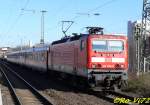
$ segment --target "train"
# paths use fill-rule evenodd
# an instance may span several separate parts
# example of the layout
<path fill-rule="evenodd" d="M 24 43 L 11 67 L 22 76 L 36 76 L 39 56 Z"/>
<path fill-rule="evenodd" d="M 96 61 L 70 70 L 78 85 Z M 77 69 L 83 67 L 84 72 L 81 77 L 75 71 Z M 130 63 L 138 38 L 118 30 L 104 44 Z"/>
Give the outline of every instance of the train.
<path fill-rule="evenodd" d="M 50 72 L 56 73 L 60 74 L 61 77 L 65 77 L 66 78 L 73 83 L 82 84 L 92 88 L 101 86 L 102 87 L 106 89 L 108 89 L 116 87 L 120 88 L 124 85 L 125 85 L 128 78 L 127 72 L 128 70 L 128 41 L 127 36 L 123 35 L 112 35 L 107 34 L 107 35 L 103 33 L 102 28 L 96 28 L 89 28 L 88 32 L 90 33 L 86 34 L 78 34 L 80 35 L 75 34 L 72 36 L 66 36 L 60 40 L 54 41 L 48 46 L 36 47 L 32 47 L 32 48 L 20 51 L 11 52 L 7 53 L 7 58 L 6 58 L 8 61 L 33 68 L 36 68 L 37 71 Z"/>

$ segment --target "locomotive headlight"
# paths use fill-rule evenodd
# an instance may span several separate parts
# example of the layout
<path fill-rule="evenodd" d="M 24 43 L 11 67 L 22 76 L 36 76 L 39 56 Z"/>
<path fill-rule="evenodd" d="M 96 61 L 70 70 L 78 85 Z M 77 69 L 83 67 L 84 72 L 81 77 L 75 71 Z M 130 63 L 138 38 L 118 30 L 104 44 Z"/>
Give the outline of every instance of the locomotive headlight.
<path fill-rule="evenodd" d="M 125 65 L 121 64 L 121 68 L 124 68 L 124 66 Z"/>
<path fill-rule="evenodd" d="M 96 68 L 96 65 L 94 64 L 92 64 L 92 68 Z"/>
<path fill-rule="evenodd" d="M 110 54 L 107 54 L 107 56 L 110 56 Z"/>

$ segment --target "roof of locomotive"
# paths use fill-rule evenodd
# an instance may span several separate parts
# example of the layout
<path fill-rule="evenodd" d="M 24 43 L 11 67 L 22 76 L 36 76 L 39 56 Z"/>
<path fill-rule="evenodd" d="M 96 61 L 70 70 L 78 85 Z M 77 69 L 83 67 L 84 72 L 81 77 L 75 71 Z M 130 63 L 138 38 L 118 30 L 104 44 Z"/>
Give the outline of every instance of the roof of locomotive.
<path fill-rule="evenodd" d="M 127 36 L 126 36 L 122 34 L 123 35 L 119 34 L 106 34 L 102 35 L 88 35 L 94 38 L 98 37 L 96 38 L 100 37 L 103 38 L 101 37 L 106 38 L 110 39 L 109 38 L 111 39 L 112 38 L 118 38 L 116 39 L 121 38 L 127 38 Z"/>
<path fill-rule="evenodd" d="M 57 44 L 68 42 L 78 40 L 82 37 L 85 37 L 89 35 L 87 34 L 79 34 L 81 35 L 77 35 L 64 37 L 62 39 L 58 40 L 52 42 L 52 45 Z"/>
<path fill-rule="evenodd" d="M 65 37 L 59 40 L 53 41 L 52 44 L 53 45 L 62 43 L 69 42 L 73 41 L 78 40 L 83 37 L 86 37 L 94 35 L 94 36 L 99 35 L 101 34 L 79 34 L 81 35 L 69 36 Z M 119 34 L 104 34 L 101 36 L 107 36 L 110 37 L 108 36 L 114 37 L 112 36 L 117 37 L 127 37 L 127 36 Z"/>

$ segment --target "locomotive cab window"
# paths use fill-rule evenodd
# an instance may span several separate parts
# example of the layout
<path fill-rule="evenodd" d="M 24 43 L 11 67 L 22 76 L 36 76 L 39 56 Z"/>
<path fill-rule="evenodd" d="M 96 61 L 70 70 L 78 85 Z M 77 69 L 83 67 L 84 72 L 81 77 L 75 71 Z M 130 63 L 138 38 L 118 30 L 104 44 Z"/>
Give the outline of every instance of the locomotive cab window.
<path fill-rule="evenodd" d="M 106 40 L 94 40 L 92 43 L 92 47 L 94 51 L 106 51 L 107 49 L 107 44 Z"/>
<path fill-rule="evenodd" d="M 124 49 L 123 44 L 123 42 L 121 41 L 114 40 L 112 41 L 108 41 L 108 50 L 111 51 L 122 51 Z"/>
<path fill-rule="evenodd" d="M 124 46 L 123 41 L 119 40 L 93 40 L 92 43 L 92 50 L 95 51 L 118 51 L 116 52 L 120 51 L 123 51 L 124 50 Z"/>

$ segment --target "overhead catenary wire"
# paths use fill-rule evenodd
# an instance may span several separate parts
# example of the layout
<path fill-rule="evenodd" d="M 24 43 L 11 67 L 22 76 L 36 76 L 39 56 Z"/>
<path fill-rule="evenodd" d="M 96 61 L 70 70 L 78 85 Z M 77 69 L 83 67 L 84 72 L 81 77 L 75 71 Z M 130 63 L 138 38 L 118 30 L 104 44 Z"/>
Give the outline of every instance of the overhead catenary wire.
<path fill-rule="evenodd" d="M 57 19 L 58 15 L 56 14 L 60 14 L 58 13 L 62 12 L 62 9 L 63 11 L 66 7 L 70 6 L 66 4 L 65 5 L 61 5 L 55 13 L 54 16 L 56 16 Z M 62 24 L 62 21 L 58 21 L 55 26 L 49 27 L 45 30 L 48 30 L 49 31 L 54 29 L 58 27 L 58 24 L 59 26 L 61 22 Z"/>
<path fill-rule="evenodd" d="M 108 1 L 107 1 L 100 5 L 95 8 L 88 10 L 90 11 L 84 12 L 87 13 L 88 16 L 90 16 L 92 12 L 93 12 L 108 5 L 118 0 L 110 0 Z M 78 14 L 71 19 L 72 20 L 74 20 L 82 16 Z"/>
<path fill-rule="evenodd" d="M 12 17 L 13 10 L 14 6 L 13 6 L 15 2 L 12 2 L 12 5 L 11 3 L 8 10 L 9 10 L 8 16 L 4 19 L 7 19 L 4 21 L 0 21 L 4 23 L 5 23 L 5 25 L 8 25 L 9 23 L 8 19 L 9 21 Z M 0 29 L 2 30 L 6 29 L 6 26 L 4 28 L 4 26 Z M 0 35 L 3 35 L 3 32 L 0 32 Z M 3 23 L 1 23 L 1 24 L 2 24 Z"/>
<path fill-rule="evenodd" d="M 104 7 L 118 0 L 111 0 L 107 1 L 100 5 L 95 8 L 92 9 L 84 13 L 87 13 L 89 17 L 91 14 L 91 12 L 95 12 L 94 11 Z M 80 13 L 76 13 L 78 14 L 69 20 L 73 21 L 78 18 L 81 17 Z M 58 26 L 56 25 L 57 26 L 48 28 L 48 30 L 51 30 L 56 28 Z M 60 7 L 60 10 L 62 10 L 62 7 Z M 60 11 L 59 10 L 59 12 L 60 12 Z M 95 14 L 94 13 L 94 15 L 95 15 Z"/>
<path fill-rule="evenodd" d="M 78 14 L 71 19 L 73 21 L 74 21 L 78 18 L 82 17 L 80 16 L 83 15 L 87 15 L 89 17 L 92 15 L 98 16 L 102 14 L 100 13 L 95 13 L 93 12 L 104 7 L 118 0 L 109 0 L 107 1 L 106 1 L 103 3 L 94 8 L 87 11 L 83 13 L 76 13 Z"/>
<path fill-rule="evenodd" d="M 21 11 L 18 15 L 14 21 L 10 26 L 8 29 L 8 31 L 4 34 L 8 35 L 7 34 L 12 31 L 15 26 L 23 14 L 24 11 L 21 10 Z M 26 9 L 26 8 L 28 5 L 30 1 L 31 0 L 27 0 L 25 4 L 22 9 Z"/>
<path fill-rule="evenodd" d="M 95 8 L 92 9 L 87 12 L 87 13 L 91 12 L 95 12 L 94 11 L 104 7 L 118 0 L 110 0 L 108 1 L 107 1 L 100 5 Z"/>

